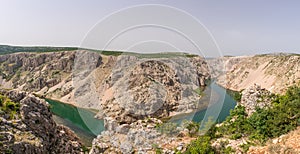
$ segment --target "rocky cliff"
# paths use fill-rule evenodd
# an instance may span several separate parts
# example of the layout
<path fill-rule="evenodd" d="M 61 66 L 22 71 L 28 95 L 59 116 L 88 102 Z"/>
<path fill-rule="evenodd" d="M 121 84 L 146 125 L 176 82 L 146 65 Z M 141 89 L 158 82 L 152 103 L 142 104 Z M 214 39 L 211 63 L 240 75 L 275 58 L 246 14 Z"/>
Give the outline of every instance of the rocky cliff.
<path fill-rule="evenodd" d="M 14 153 L 19 154 L 40 153 L 82 153 L 82 145 L 79 140 L 73 132 L 67 128 L 63 126 L 58 125 L 53 121 L 52 117 L 52 113 L 50 112 L 48 104 L 44 101 L 34 96 L 24 92 L 20 92 L 13 90 L 9 91 L 1 90 L 1 94 L 0 121 L 1 126 L 0 129 L 0 153 Z"/>
<path fill-rule="evenodd" d="M 258 84 L 270 91 L 274 93 L 283 93 L 290 86 L 300 81 L 300 55 L 294 54 L 268 54 L 266 55 L 245 56 L 237 57 L 225 57 L 208 61 L 210 67 L 213 73 L 212 75 L 218 79 L 218 83 L 224 87 L 229 89 L 239 91 L 248 88 L 254 84 Z"/>
<path fill-rule="evenodd" d="M 4 55 L 0 55 L 0 73 L 1 71 L 0 81 L 1 87 L 6 88 L 23 90 L 29 92 L 38 92 L 41 94 L 46 94 L 51 95 L 52 93 L 56 93 L 56 96 L 62 96 L 72 90 L 70 85 L 66 84 L 71 80 L 70 73 L 71 73 L 75 56 L 75 52 L 57 52 L 55 53 L 20 53 Z M 58 88 L 50 88 L 60 83 L 67 83 L 63 86 L 61 86 Z M 56 90 L 59 88 L 64 90 Z"/>
<path fill-rule="evenodd" d="M 149 115 L 158 118 L 164 117 L 178 113 L 187 112 L 197 109 L 197 103 L 200 97 L 196 91 L 205 85 L 205 80 L 210 78 L 208 67 L 204 59 L 200 57 L 188 57 L 176 56 L 168 58 L 153 58 L 149 57 L 145 58 L 134 55 L 108 56 L 102 55 L 98 53 L 86 51 L 70 51 L 66 52 L 32 53 L 19 53 L 4 55 L 0 55 L 0 82 L 2 88 L 16 89 L 35 93 L 47 97 L 76 105 L 81 107 L 99 109 L 102 111 L 100 117 L 113 117 L 122 122 L 131 122 Z"/>

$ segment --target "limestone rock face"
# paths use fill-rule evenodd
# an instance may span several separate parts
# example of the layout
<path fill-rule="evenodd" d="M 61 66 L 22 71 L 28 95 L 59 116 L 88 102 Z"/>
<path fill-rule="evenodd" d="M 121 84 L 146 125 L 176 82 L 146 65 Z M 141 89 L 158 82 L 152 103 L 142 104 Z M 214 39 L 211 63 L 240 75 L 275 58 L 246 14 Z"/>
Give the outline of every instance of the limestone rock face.
<path fill-rule="evenodd" d="M 100 54 L 83 50 L 77 50 L 79 51 L 74 51 L 38 53 L 19 53 L 3 55 L 0 55 L 0 87 L 8 89 L 17 89 L 22 91 L 33 92 L 40 95 L 69 103 L 75 103 L 74 92 L 87 94 L 92 90 L 84 91 L 77 91 L 83 88 L 80 87 L 89 83 L 96 82 L 96 79 L 88 79 L 89 81 L 83 80 L 102 64 L 102 59 Z M 84 107 L 93 107 L 98 106 L 93 104 L 83 103 L 82 104 L 76 105 Z M 96 91 L 95 87 L 92 91 Z"/>
<path fill-rule="evenodd" d="M 19 53 L 4 55 L 0 55 L 0 87 L 15 89 L 31 92 L 50 98 L 73 104 L 77 106 L 88 108 L 103 109 L 102 117 L 107 116 L 119 117 L 118 121 L 129 122 L 142 118 L 148 115 L 155 117 L 162 117 L 170 115 L 173 112 L 189 112 L 197 108 L 197 101 L 200 95 L 194 92 L 201 86 L 205 86 L 205 81 L 210 78 L 208 67 L 204 59 L 200 57 L 183 57 L 157 58 L 141 58 L 135 55 L 107 56 L 94 52 L 82 50 L 77 51 L 56 52 L 42 53 Z"/>
<path fill-rule="evenodd" d="M 172 112 L 176 112 L 180 113 L 187 112 L 197 109 L 200 96 L 194 91 L 198 88 L 205 85 L 204 81 L 210 78 L 207 66 L 203 58 L 192 59 L 179 57 L 174 58 L 144 59 L 140 59 L 134 56 L 119 56 L 109 78 L 107 83 L 110 94 L 106 94 L 105 99 L 102 99 L 101 104 L 102 109 L 101 116 L 108 117 L 112 117 L 120 123 L 130 123 L 149 116 L 152 117 L 160 118 L 169 116 Z"/>
<path fill-rule="evenodd" d="M 267 90 L 260 87 L 259 85 L 255 84 L 254 85 L 246 89 L 242 92 L 242 96 L 241 100 L 240 105 L 244 106 L 247 114 L 248 114 L 248 116 L 252 115 L 252 113 L 256 111 L 256 108 L 260 108 L 260 109 L 269 107 L 271 104 L 271 102 L 274 97 L 274 95 L 272 95 L 272 93 Z"/>
<path fill-rule="evenodd" d="M 10 151 L 17 154 L 41 153 L 80 153 L 83 151 L 81 149 L 82 145 L 81 143 L 74 133 L 64 126 L 60 126 L 55 123 L 52 118 L 52 114 L 49 109 L 48 105 L 45 101 L 38 98 L 34 96 L 24 92 L 19 92 L 14 90 L 10 91 L 1 90 L 1 94 L 7 96 L 13 101 L 20 104 L 21 108 L 15 115 L 15 119 L 11 120 L 5 116 L 1 116 L 0 125 L 1 123 L 0 132 L 1 136 L 2 134 L 1 141 L 0 152 L 6 152 Z"/>
<path fill-rule="evenodd" d="M 0 69 L 2 73 L 1 75 L 4 80 L 2 84 L 5 82 L 12 81 L 12 88 L 17 88 L 29 92 L 37 92 L 45 87 L 49 88 L 57 84 L 63 80 L 63 76 L 71 73 L 74 61 L 75 56 L 75 52 L 57 52 L 53 53 L 43 53 L 39 54 L 33 53 L 20 53 L 4 55 L 0 55 Z"/>

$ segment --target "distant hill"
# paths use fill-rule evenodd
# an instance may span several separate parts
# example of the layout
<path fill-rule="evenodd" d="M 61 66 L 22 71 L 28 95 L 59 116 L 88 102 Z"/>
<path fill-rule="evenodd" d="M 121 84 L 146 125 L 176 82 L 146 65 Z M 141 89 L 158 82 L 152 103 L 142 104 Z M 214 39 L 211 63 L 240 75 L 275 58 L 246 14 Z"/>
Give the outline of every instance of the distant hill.
<path fill-rule="evenodd" d="M 104 50 L 106 51 L 101 50 L 89 49 L 85 48 L 71 47 L 53 47 L 47 46 L 49 47 L 43 46 L 33 46 L 29 47 L 23 46 L 16 46 L 4 45 L 0 45 L 0 55 L 16 53 L 21 52 L 39 52 L 37 53 L 46 52 L 50 52 L 67 51 L 82 50 L 86 50 L 90 51 L 97 52 L 101 53 L 103 55 L 107 55 L 118 56 L 123 54 L 128 55 L 134 55 L 140 58 L 160 58 L 179 57 L 197 57 L 197 55 L 193 54 L 186 53 L 182 52 L 171 52 L 151 53 L 139 53 L 123 51 L 112 51 Z"/>
<path fill-rule="evenodd" d="M 13 53 L 22 52 L 48 52 L 65 51 L 76 50 L 79 48 L 73 47 L 47 47 L 37 46 L 29 47 L 17 46 L 1 45 L 0 46 L 0 55 Z"/>

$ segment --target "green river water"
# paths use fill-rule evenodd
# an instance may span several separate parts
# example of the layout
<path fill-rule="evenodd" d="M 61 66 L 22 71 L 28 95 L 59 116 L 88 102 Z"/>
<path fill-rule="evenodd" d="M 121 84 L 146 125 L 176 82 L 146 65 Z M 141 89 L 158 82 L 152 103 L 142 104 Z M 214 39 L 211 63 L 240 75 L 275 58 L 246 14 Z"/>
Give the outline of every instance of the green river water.
<path fill-rule="evenodd" d="M 93 138 L 95 138 L 97 134 L 100 134 L 104 129 L 104 125 L 103 120 L 101 120 L 94 118 L 95 114 L 96 114 L 95 111 L 94 111 L 87 109 L 76 107 L 72 105 L 49 99 L 45 99 L 51 106 L 50 110 L 54 113 L 54 120 L 59 124 L 60 124 L 64 125 L 68 127 L 76 133 L 78 137 L 80 137 L 83 142 L 86 146 L 91 145 Z"/>
<path fill-rule="evenodd" d="M 90 146 L 93 138 L 94 138 L 104 130 L 103 120 L 95 119 L 94 117 L 96 112 L 88 109 L 79 108 L 72 105 L 63 103 L 55 100 L 45 99 L 51 106 L 51 110 L 54 114 L 54 119 L 57 123 L 62 124 L 68 127 L 74 131 L 81 139 L 86 146 Z M 219 122 L 224 121 L 229 114 L 231 109 L 235 108 L 236 102 L 231 96 L 227 94 L 225 89 L 221 87 L 214 83 L 212 83 L 205 89 L 203 96 L 199 102 L 200 104 L 206 101 L 210 102 L 209 108 L 192 113 L 182 115 L 169 119 L 174 122 L 179 123 L 184 119 L 191 120 L 198 122 L 207 120 L 209 116 L 210 117 Z"/>

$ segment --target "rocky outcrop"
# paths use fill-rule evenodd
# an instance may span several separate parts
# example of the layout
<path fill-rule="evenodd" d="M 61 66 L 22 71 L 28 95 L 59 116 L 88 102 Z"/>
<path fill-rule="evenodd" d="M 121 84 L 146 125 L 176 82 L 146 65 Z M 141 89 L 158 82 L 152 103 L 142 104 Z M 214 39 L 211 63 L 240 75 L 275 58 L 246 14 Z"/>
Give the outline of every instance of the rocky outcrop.
<path fill-rule="evenodd" d="M 230 147 L 230 148 L 234 150 L 235 151 L 231 153 L 240 154 L 244 153 L 242 147 L 244 145 L 248 144 L 249 137 L 248 139 L 248 137 L 244 137 L 239 139 L 231 139 L 224 137 L 223 138 L 219 138 L 214 141 L 213 140 L 212 147 L 213 147 L 218 151 L 223 148 L 225 147 L 226 148 Z"/>
<path fill-rule="evenodd" d="M 266 108 L 271 106 L 271 103 L 272 101 L 275 97 L 276 96 L 269 91 L 256 84 L 254 84 L 254 85 L 242 91 L 242 97 L 240 102 L 238 103 L 241 105 L 245 107 L 245 112 L 246 112 L 248 116 L 250 116 L 259 108 L 261 109 Z"/>
<path fill-rule="evenodd" d="M 55 123 L 52 118 L 52 113 L 50 112 L 48 104 L 44 101 L 34 96 L 24 92 L 13 91 L 6 91 L 2 90 L 1 94 L 20 105 L 20 109 L 15 113 L 10 114 L 14 114 L 14 118 L 10 118 L 5 115 L 1 115 L 0 120 L 1 125 L 0 130 L 1 137 L 0 138 L 1 145 L 0 146 L 1 152 L 10 152 L 18 154 L 35 153 L 82 153 L 82 145 L 81 143 L 74 133 L 64 126 L 60 126 Z"/>
<path fill-rule="evenodd" d="M 164 153 L 175 153 L 175 149 L 178 151 L 184 151 L 188 143 L 196 138 L 188 137 L 188 130 L 181 126 L 177 126 L 173 124 L 169 123 L 163 124 L 161 120 L 154 118 L 149 118 L 145 120 L 139 120 L 133 123 L 129 124 L 119 124 L 111 118 L 105 118 L 105 123 L 106 131 L 102 132 L 98 137 L 94 139 L 92 148 L 89 154 L 106 153 L 122 153 L 126 154 L 133 153 L 155 153 L 158 149 Z"/>
<path fill-rule="evenodd" d="M 172 114 L 188 112 L 198 109 L 198 102 L 200 97 L 196 90 L 205 85 L 204 81 L 210 77 L 204 60 L 200 58 L 190 59 L 178 57 L 174 58 L 144 59 L 139 59 L 133 56 L 119 56 L 112 72 L 107 81 L 107 92 L 100 102 L 102 110 L 101 115 L 103 117 L 112 117 L 120 123 L 130 123 L 146 117 L 151 117 L 160 118 L 169 116 Z"/>

